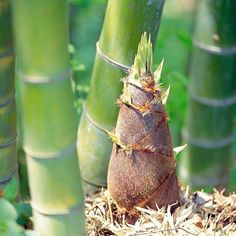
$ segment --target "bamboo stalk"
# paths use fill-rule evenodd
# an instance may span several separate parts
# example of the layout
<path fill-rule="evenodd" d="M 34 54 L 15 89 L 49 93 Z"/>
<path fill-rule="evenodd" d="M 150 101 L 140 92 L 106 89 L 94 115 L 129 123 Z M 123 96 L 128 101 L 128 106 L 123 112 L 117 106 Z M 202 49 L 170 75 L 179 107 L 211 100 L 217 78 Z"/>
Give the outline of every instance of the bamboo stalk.
<path fill-rule="evenodd" d="M 17 130 L 18 134 L 17 151 L 17 156 L 19 169 L 18 172 L 19 176 L 20 192 L 21 199 L 26 201 L 30 199 L 29 185 L 28 180 L 27 166 L 26 157 L 25 153 L 23 149 L 23 137 L 22 122 L 20 116 L 21 112 L 20 111 L 20 100 L 19 95 L 17 89 L 18 91 L 18 86 L 16 86 L 16 90 L 17 114 Z M 16 84 L 18 83 L 18 79 L 16 79 Z"/>
<path fill-rule="evenodd" d="M 17 178 L 17 166 L 16 143 L 16 138 L 17 134 L 16 129 L 16 115 L 15 92 L 14 82 L 15 80 L 15 57 L 13 51 L 12 35 L 11 26 L 11 18 L 10 3 L 8 0 L 0 1 L 0 188 L 2 188 L 14 178 L 18 179 Z"/>
<path fill-rule="evenodd" d="M 122 90 L 122 84 L 119 80 L 126 74 L 120 69 L 102 59 L 97 50 L 93 71 L 90 92 L 81 119 L 78 132 L 78 153 L 81 166 L 82 179 L 90 186 L 95 186 L 97 187 L 106 186 L 107 182 L 107 170 L 112 147 L 112 143 L 104 132 L 104 129 L 110 130 L 114 129 L 118 113 L 118 109 L 115 103 Z M 152 42 L 155 42 L 160 23 L 164 0 L 156 0 L 152 1 L 142 0 L 138 1 L 132 0 L 109 0 L 106 11 L 103 27 L 98 44 L 101 52 L 105 54 L 111 59 L 125 66 L 131 66 L 135 55 L 140 38 L 144 31 L 151 34 L 152 38 Z"/>
<path fill-rule="evenodd" d="M 236 6 L 236 2 L 232 0 L 225 1 L 221 0 L 217 1 L 211 0 L 202 0 L 198 2 L 198 7 L 196 12 L 195 27 L 193 38 L 194 44 L 190 72 L 189 97 L 189 105 L 187 110 L 186 125 L 183 133 L 185 142 L 187 142 L 188 146 L 181 159 L 180 168 L 180 173 L 184 181 L 196 188 L 200 188 L 210 186 L 226 185 L 229 180 L 230 161 L 233 138 L 233 107 L 236 101 L 236 84 L 235 80 L 236 70 L 236 20 L 235 16 Z"/>
<path fill-rule="evenodd" d="M 23 148 L 23 135 L 22 124 L 20 116 L 21 111 L 20 110 L 20 102 L 19 89 L 18 82 L 19 80 L 17 74 L 15 77 L 15 88 L 16 106 L 17 126 L 17 156 L 18 172 L 20 195 L 21 200 L 29 201 L 30 197 L 28 181 L 27 167 L 26 158 Z M 14 69 L 17 71 L 17 68 Z"/>
<path fill-rule="evenodd" d="M 47 236 L 84 235 L 84 227 L 83 195 L 80 180 L 79 167 L 77 158 L 76 147 L 77 116 L 74 106 L 74 98 L 70 79 L 70 73 L 69 56 L 67 51 L 68 35 L 68 23 L 67 4 L 65 0 L 38 1 L 18 0 L 13 0 L 13 16 L 15 39 L 18 60 L 20 101 L 21 115 L 24 133 L 23 138 L 23 144 L 27 159 L 30 189 L 34 214 L 35 229 L 43 236 Z"/>
<path fill-rule="evenodd" d="M 16 97 L 17 117 L 17 131 L 18 135 L 17 140 L 17 154 L 18 168 L 19 166 L 18 172 L 19 178 L 20 192 L 20 196 L 23 201 L 28 201 L 30 198 L 30 193 L 29 188 L 28 177 L 27 164 L 26 157 L 25 153 L 23 149 L 23 132 L 21 116 L 20 100 L 19 87 L 19 79 L 17 75 L 16 76 L 16 80 L 15 84 L 16 92 Z M 17 67 L 16 70 L 17 72 Z"/>

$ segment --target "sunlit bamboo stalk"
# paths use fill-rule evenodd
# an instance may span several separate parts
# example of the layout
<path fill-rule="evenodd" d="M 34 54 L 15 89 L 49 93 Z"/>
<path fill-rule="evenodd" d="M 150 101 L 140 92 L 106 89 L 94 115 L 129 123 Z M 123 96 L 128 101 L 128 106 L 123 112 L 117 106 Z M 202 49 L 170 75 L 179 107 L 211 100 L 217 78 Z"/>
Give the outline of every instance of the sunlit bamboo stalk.
<path fill-rule="evenodd" d="M 74 105 L 74 97 L 71 86 L 69 57 L 67 49 L 69 35 L 68 24 L 68 14 L 67 1 L 63 0 L 45 0 L 39 1 L 17 0 L 13 0 L 13 16 L 15 41 L 18 63 L 20 102 L 21 115 L 23 128 L 23 144 L 24 150 L 27 156 L 27 160 L 31 198 L 31 202 L 34 213 L 34 221 L 35 229 L 39 232 L 41 236 L 56 236 L 83 235 L 84 227 L 83 192 L 81 187 L 79 169 L 76 148 L 77 125 L 78 119 Z"/>

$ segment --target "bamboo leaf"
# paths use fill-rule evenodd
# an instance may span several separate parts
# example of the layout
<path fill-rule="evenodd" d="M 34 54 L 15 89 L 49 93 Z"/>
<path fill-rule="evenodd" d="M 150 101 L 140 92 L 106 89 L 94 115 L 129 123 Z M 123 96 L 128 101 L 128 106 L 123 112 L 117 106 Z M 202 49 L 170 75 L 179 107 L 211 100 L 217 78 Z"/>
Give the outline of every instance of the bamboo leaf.
<path fill-rule="evenodd" d="M 18 214 L 18 216 L 17 223 L 23 226 L 27 224 L 32 216 L 32 210 L 31 205 L 23 202 L 18 202 L 14 204 L 16 210 Z"/>
<path fill-rule="evenodd" d="M 122 148 L 124 150 L 129 150 L 129 147 L 128 147 L 123 144 L 122 143 L 120 139 L 112 132 L 109 131 L 105 129 L 105 131 L 112 140 L 112 141 Z"/>
<path fill-rule="evenodd" d="M 124 102 L 128 104 L 132 104 L 131 94 L 129 93 L 127 84 L 128 83 L 124 82 L 124 86 L 123 93 L 121 96 L 121 98 Z"/>
<path fill-rule="evenodd" d="M 187 144 L 183 144 L 185 145 L 175 147 L 174 149 L 173 147 L 173 150 L 175 153 L 177 155 L 187 147 Z"/>
<path fill-rule="evenodd" d="M 119 142 L 119 140 L 114 133 L 107 130 L 105 130 L 105 131 L 112 140 L 114 142 L 118 144 Z"/>
<path fill-rule="evenodd" d="M 170 85 L 168 88 L 164 93 L 161 98 L 162 103 L 163 105 L 167 103 L 168 98 L 170 91 Z"/>
<path fill-rule="evenodd" d="M 12 179 L 6 186 L 4 189 L 3 194 L 3 195 L 7 200 L 12 201 L 16 198 L 17 194 L 17 183 L 16 179 Z"/>
<path fill-rule="evenodd" d="M 161 62 L 157 68 L 154 73 L 154 79 L 156 84 L 158 84 L 160 80 L 163 67 L 164 61 L 164 57 Z"/>
<path fill-rule="evenodd" d="M 14 222 L 17 218 L 17 213 L 15 209 L 11 203 L 7 200 L 3 198 L 0 198 L 0 221 L 5 220 L 14 220 Z"/>
<path fill-rule="evenodd" d="M 152 47 L 151 36 L 144 32 L 144 33 L 141 38 L 140 42 L 138 46 L 138 50 L 136 55 L 135 58 L 131 73 L 131 74 L 128 78 L 129 82 L 138 86 L 141 87 L 141 83 L 140 83 L 143 78 L 144 75 L 151 72 L 152 61 L 153 59 Z"/>

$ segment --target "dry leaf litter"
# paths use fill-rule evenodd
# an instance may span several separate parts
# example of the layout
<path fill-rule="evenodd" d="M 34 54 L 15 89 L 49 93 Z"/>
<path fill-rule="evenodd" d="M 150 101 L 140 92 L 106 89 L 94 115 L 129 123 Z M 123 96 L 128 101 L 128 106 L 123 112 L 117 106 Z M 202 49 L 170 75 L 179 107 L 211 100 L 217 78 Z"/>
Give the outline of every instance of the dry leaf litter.
<path fill-rule="evenodd" d="M 224 191 L 220 191 L 214 190 L 214 194 L 210 194 L 203 192 L 190 193 L 188 188 L 181 193 L 181 205 L 171 213 L 171 207 L 154 210 L 150 209 L 136 208 L 140 211 L 140 216 L 135 224 L 129 224 L 126 215 L 118 212 L 115 204 L 109 195 L 108 191 L 104 190 L 99 194 L 86 198 L 87 235 L 94 236 L 106 235 L 129 236 L 139 236 L 180 235 L 192 235 L 207 236 L 213 235 L 217 236 L 222 235 L 236 235 L 236 194 L 234 193 L 228 196 L 224 196 Z"/>

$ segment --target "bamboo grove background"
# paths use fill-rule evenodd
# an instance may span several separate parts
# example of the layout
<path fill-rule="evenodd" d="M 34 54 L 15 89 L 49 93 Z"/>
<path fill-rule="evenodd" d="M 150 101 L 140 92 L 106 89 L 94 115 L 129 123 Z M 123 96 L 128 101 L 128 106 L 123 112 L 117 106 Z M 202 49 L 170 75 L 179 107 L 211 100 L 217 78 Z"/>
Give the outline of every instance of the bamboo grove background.
<path fill-rule="evenodd" d="M 45 231 L 45 225 L 36 224 L 36 228 L 47 234 L 56 230 L 58 235 L 63 235 L 68 231 L 81 234 L 83 229 L 83 197 L 75 148 L 78 121 L 73 105 L 75 101 L 77 113 L 81 120 L 78 136 L 79 143 L 78 148 L 82 170 L 82 177 L 89 185 L 98 187 L 106 185 L 106 172 L 111 143 L 100 130 L 94 130 L 92 136 L 85 113 L 85 109 L 100 127 L 111 130 L 114 126 L 117 112 L 113 101 L 105 116 L 99 113 L 97 103 L 106 106 L 106 100 L 113 100 L 122 91 L 118 83 L 113 87 L 112 94 L 101 97 L 109 84 L 98 80 L 101 73 L 108 79 L 113 76 L 118 80 L 124 73 L 108 66 L 96 55 L 96 42 L 100 39 L 100 46 L 108 55 L 129 66 L 136 49 L 139 38 L 144 31 L 152 32 L 155 47 L 154 68 L 164 57 L 165 63 L 162 79 L 163 87 L 172 86 L 167 105 L 172 136 L 175 147 L 187 142 L 188 146 L 178 159 L 179 176 L 182 182 L 196 188 L 211 190 L 213 186 L 225 185 L 228 191 L 235 190 L 236 184 L 235 158 L 236 152 L 236 142 L 234 136 L 236 114 L 234 105 L 236 66 L 235 46 L 236 24 L 234 13 L 236 9 L 236 3 L 232 1 L 199 0 L 195 6 L 193 1 L 177 0 L 166 0 L 160 31 L 156 43 L 155 39 L 160 19 L 155 19 L 156 29 L 152 24 L 155 13 L 146 15 L 141 0 L 135 12 L 128 12 L 123 22 L 118 20 L 121 16 L 122 9 L 126 7 L 126 0 L 116 6 L 117 13 L 112 12 L 112 0 L 106 14 L 106 0 L 70 0 L 67 6 L 66 1 L 41 1 L 37 3 L 24 0 L 12 0 L 14 22 L 11 22 L 10 1 L 0 0 L 0 189 L 10 183 L 2 195 L 12 201 L 20 196 L 24 199 L 29 199 L 28 182 L 26 167 L 27 161 L 34 213 L 39 222 L 43 219 L 49 231 Z M 31 208 L 26 203 L 15 204 L 19 216 L 18 221 L 22 224 L 26 223 L 24 218 L 32 215 Z M 105 154 L 105 162 L 96 161 L 99 168 L 87 160 L 91 153 L 85 146 L 99 140 L 101 144 L 91 152 L 101 160 Z M 74 100 L 69 80 L 60 78 L 70 76 L 68 70 L 71 65 L 73 70 L 73 91 L 77 100 Z M 140 21 L 131 23 L 125 30 L 126 24 L 136 13 L 141 15 Z M 121 44 L 132 31 L 133 42 Z M 115 33 L 121 35 L 121 39 L 115 39 L 111 43 L 109 36 Z M 61 131 L 64 123 L 70 124 L 70 129 Z M 54 30 L 59 31 L 62 37 L 55 39 Z M 14 97 L 16 76 L 16 85 L 17 109 Z M 161 1 L 156 0 L 160 5 L 155 10 L 162 11 Z M 45 207 L 51 209 L 57 208 L 57 212 L 48 212 Z M 15 67 L 15 51 L 18 56 L 17 67 Z M 14 30 L 15 50 L 13 50 L 13 24 Z M 50 22 L 50 15 L 59 14 Z M 114 52 L 117 45 L 123 52 Z M 12 207 L 0 201 L 0 206 Z M 116 28 L 110 25 L 111 20 L 116 23 Z M 15 223 L 16 217 L 13 212 L 11 217 Z M 17 128 L 20 137 L 16 143 Z M 72 215 L 64 214 L 73 209 Z M 21 232 L 15 225 L 14 232 Z M 144 25 L 143 21 L 149 22 L 148 26 Z M 22 149 L 29 150 L 27 155 Z M 20 184 L 20 194 L 18 188 L 18 180 Z M 49 182 L 52 188 L 46 188 Z M 59 197 L 56 193 L 58 191 L 62 193 Z M 70 202 L 65 200 L 70 195 Z M 23 99 L 18 94 L 24 94 Z M 52 52 L 48 58 L 48 51 Z M 15 126 L 18 118 L 18 127 Z M 82 226 L 77 227 L 80 221 Z M 34 45 L 33 50 L 29 45 Z M 29 99 L 35 96 L 35 100 Z M 44 12 L 47 8 L 46 17 Z M 23 145 L 23 134 L 25 141 Z M 62 99 L 61 94 L 65 94 Z M 62 224 L 57 222 L 67 222 Z M 19 170 L 20 182 L 18 177 Z"/>

